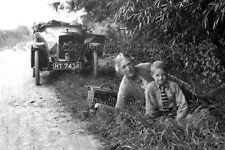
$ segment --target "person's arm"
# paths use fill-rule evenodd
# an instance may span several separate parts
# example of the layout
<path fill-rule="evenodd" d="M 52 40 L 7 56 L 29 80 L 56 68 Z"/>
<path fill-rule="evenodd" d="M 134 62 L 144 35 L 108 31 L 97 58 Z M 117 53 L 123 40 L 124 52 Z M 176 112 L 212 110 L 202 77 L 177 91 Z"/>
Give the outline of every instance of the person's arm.
<path fill-rule="evenodd" d="M 115 116 L 117 116 L 121 113 L 120 112 L 124 110 L 124 109 L 127 105 L 127 103 L 129 99 L 129 93 L 128 88 L 124 86 L 120 86 L 119 91 L 117 96 L 117 100 L 115 108 Z"/>
<path fill-rule="evenodd" d="M 116 109 L 122 109 L 125 105 L 126 97 L 125 99 L 124 92 L 119 92 L 117 96 L 117 98 L 116 107 L 115 105 Z"/>
<path fill-rule="evenodd" d="M 115 105 L 116 109 L 120 109 L 124 108 L 129 97 L 127 96 L 129 96 L 128 85 L 127 85 L 125 81 L 124 83 L 124 79 L 123 79 L 120 84 L 119 90 L 118 92 L 116 106 Z"/>
<path fill-rule="evenodd" d="M 192 86 L 186 82 L 183 81 L 174 76 L 169 74 L 168 77 L 168 79 L 172 81 L 177 83 L 179 87 L 187 91 L 190 91 L 192 88 Z"/>
<path fill-rule="evenodd" d="M 145 115 L 151 117 L 155 117 L 157 113 L 156 108 L 156 101 L 154 96 L 153 95 L 153 90 L 151 84 L 152 83 L 149 83 L 145 90 L 145 94 L 146 106 L 146 111 Z"/>
<path fill-rule="evenodd" d="M 151 73 L 150 66 L 151 68 L 151 63 L 141 63 L 137 65 L 136 64 L 135 68 L 139 76 L 140 76 L 148 83 L 155 80 L 152 78 Z"/>
<path fill-rule="evenodd" d="M 187 114 L 188 105 L 184 95 L 182 92 L 182 91 L 178 85 L 176 84 L 174 84 L 175 90 L 175 96 L 178 108 L 177 112 L 177 116 L 176 119 L 179 120 L 185 118 Z"/>

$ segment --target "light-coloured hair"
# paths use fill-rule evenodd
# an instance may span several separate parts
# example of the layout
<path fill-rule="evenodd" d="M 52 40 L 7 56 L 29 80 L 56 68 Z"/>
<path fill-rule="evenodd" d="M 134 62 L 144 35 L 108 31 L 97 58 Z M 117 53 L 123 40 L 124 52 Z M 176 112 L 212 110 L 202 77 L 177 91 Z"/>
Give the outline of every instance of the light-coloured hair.
<path fill-rule="evenodd" d="M 161 69 L 165 71 L 166 73 L 168 70 L 166 63 L 163 61 L 156 61 L 151 64 L 151 69 L 150 67 L 151 70 L 152 75 L 156 69 Z"/>
<path fill-rule="evenodd" d="M 119 53 L 114 60 L 115 65 L 115 69 L 118 74 L 122 73 L 121 72 L 121 62 L 125 59 L 129 60 L 130 61 L 133 63 L 134 63 L 134 59 L 131 55 L 124 53 Z"/>

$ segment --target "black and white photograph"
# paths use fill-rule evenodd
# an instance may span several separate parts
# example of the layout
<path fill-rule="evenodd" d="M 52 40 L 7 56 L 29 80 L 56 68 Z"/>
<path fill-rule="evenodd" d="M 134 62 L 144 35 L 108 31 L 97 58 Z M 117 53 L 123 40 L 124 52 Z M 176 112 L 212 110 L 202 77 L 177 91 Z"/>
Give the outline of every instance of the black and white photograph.
<path fill-rule="evenodd" d="M 1 0 L 0 5 L 0 140 L 0 150 L 225 150 L 225 0 L 219 0 L 10 0 Z"/>

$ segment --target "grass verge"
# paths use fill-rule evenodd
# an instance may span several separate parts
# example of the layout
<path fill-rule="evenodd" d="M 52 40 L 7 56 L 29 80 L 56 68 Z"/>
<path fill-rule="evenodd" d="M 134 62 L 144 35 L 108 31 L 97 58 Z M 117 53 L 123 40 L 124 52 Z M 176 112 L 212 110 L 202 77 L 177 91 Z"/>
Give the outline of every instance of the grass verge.
<path fill-rule="evenodd" d="M 225 149 L 224 141 L 225 139 L 225 134 L 221 130 L 222 126 L 224 122 L 218 122 L 210 113 L 207 109 L 202 109 L 201 111 L 197 111 L 191 115 L 185 120 L 179 123 L 170 118 L 162 117 L 155 120 L 152 120 L 144 117 L 143 113 L 134 109 L 130 110 L 126 110 L 117 116 L 113 115 L 111 119 L 106 119 L 101 115 L 106 115 L 100 113 L 94 117 L 90 118 L 90 122 L 88 129 L 92 133 L 97 135 L 105 144 L 105 149 L 107 150 L 111 149 L 116 150 L 126 149 L 139 150 L 179 150 L 211 150 L 215 149 L 220 150 Z"/>
<path fill-rule="evenodd" d="M 175 149 L 184 150 L 221 150 L 225 149 L 225 134 L 224 107 L 218 106 L 213 109 L 204 108 L 200 109 L 200 107 L 193 113 L 187 117 L 187 119 L 178 123 L 174 119 L 163 117 L 153 120 L 144 117 L 144 111 L 131 108 L 129 110 L 125 110 L 118 115 L 99 110 L 93 114 L 89 114 L 84 111 L 87 109 L 87 86 L 90 85 L 99 86 L 105 83 L 108 83 L 112 85 L 114 89 L 118 89 L 120 81 L 112 75 L 114 73 L 106 69 L 101 69 L 100 78 L 94 79 L 90 73 L 90 72 L 79 73 L 63 72 L 53 73 L 48 76 L 47 84 L 53 85 L 58 91 L 63 103 L 68 106 L 75 117 L 88 122 L 86 128 L 90 133 L 95 135 L 104 145 L 104 150 L 124 150 L 128 149 L 137 150 L 177 150 Z"/>

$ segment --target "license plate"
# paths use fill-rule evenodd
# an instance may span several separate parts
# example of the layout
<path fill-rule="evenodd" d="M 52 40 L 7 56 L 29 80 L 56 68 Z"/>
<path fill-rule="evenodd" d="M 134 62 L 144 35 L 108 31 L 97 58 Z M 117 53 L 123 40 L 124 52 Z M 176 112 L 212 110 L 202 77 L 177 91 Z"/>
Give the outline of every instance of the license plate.
<path fill-rule="evenodd" d="M 81 63 L 80 62 L 76 62 L 74 63 L 53 63 L 53 70 L 76 70 L 81 69 Z"/>

